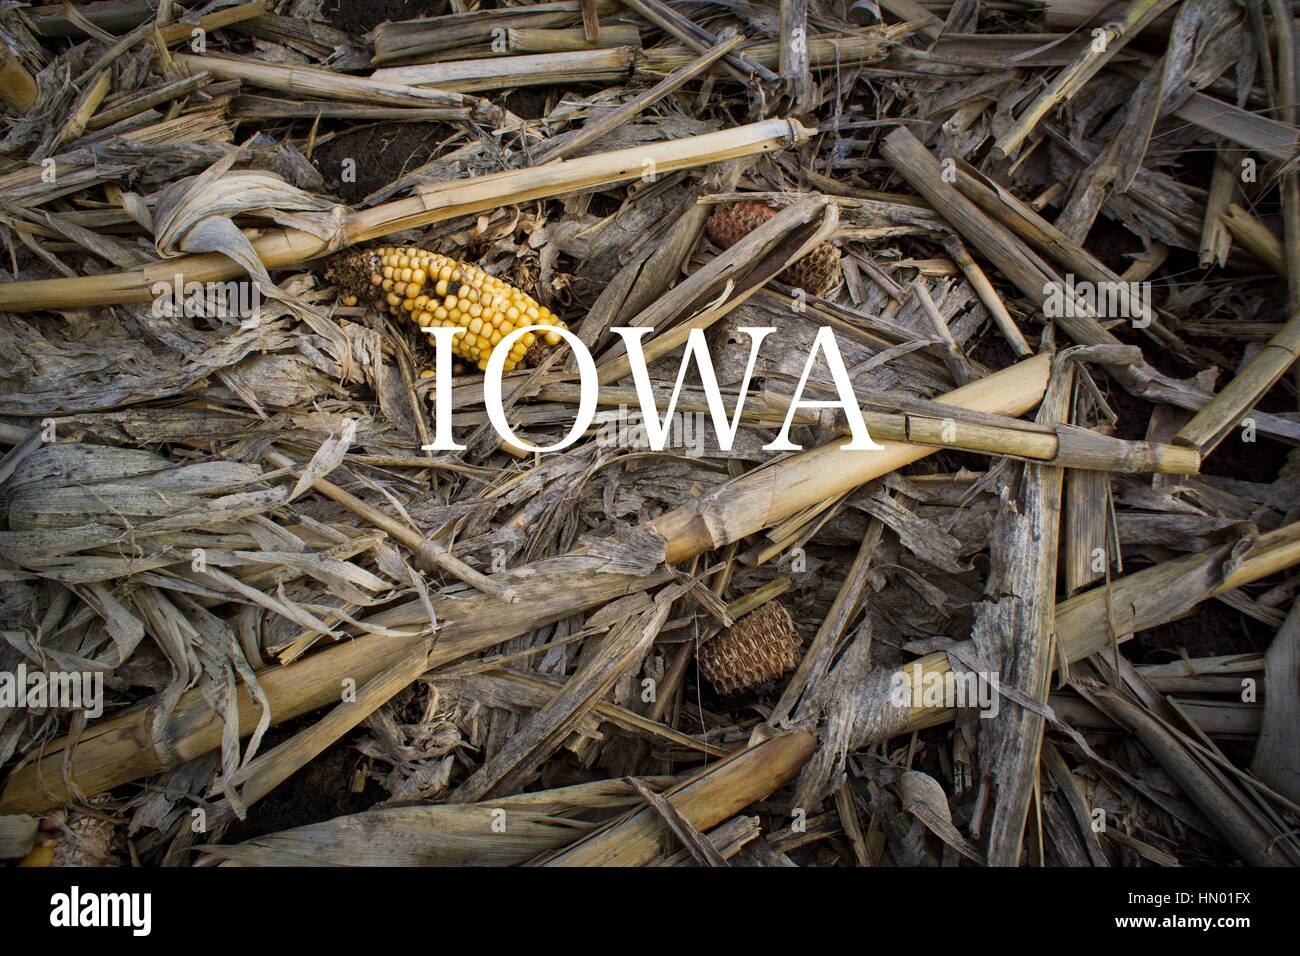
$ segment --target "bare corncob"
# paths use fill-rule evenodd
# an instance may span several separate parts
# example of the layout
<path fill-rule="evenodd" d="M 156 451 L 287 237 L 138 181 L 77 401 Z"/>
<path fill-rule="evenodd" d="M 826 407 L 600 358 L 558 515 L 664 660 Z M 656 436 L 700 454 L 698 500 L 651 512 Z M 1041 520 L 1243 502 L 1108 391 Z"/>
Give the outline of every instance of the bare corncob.
<path fill-rule="evenodd" d="M 819 297 L 831 292 L 839 282 L 840 250 L 828 243 L 822 243 L 785 269 L 777 278 L 794 288 L 801 288 Z M 756 201 L 740 201 L 717 206 L 706 222 L 705 227 L 709 239 L 722 248 L 729 248 L 760 225 L 777 214 L 777 210 Z"/>
<path fill-rule="evenodd" d="M 488 359 L 501 340 L 517 328 L 536 325 L 568 328 L 563 321 L 522 291 L 472 265 L 421 248 L 404 246 L 346 253 L 331 262 L 326 275 L 341 287 L 346 305 L 370 297 L 378 307 L 417 323 L 426 333 L 440 327 L 462 328 L 465 332 L 452 338 L 454 355 L 486 371 Z M 549 348 L 560 345 L 561 337 L 557 331 L 529 332 L 515 341 L 505 359 L 504 371 L 539 362 Z"/>
<path fill-rule="evenodd" d="M 798 663 L 802 644 L 788 611 L 776 601 L 771 601 L 745 616 L 700 647 L 698 660 L 700 672 L 721 695 L 731 696 L 743 693 L 792 671 Z"/>
<path fill-rule="evenodd" d="M 126 847 L 125 836 L 120 824 L 124 821 L 115 821 L 109 798 L 102 794 L 90 798 L 84 807 L 68 807 L 46 816 L 41 823 L 36 845 L 17 865 L 24 867 L 82 867 L 121 866 Z"/>

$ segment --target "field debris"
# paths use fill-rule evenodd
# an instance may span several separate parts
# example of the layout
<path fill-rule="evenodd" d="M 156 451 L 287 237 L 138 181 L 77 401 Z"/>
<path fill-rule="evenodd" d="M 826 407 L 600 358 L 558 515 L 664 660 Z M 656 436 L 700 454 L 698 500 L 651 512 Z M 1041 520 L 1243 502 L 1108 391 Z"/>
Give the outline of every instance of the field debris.
<path fill-rule="evenodd" d="M 1300 864 L 1300 397 L 1300 91 L 1291 5 L 1213 0 L 882 0 L 864 3 L 643 0 L 154 0 L 0 8 L 0 629 L 0 866 L 1267 866 Z"/>

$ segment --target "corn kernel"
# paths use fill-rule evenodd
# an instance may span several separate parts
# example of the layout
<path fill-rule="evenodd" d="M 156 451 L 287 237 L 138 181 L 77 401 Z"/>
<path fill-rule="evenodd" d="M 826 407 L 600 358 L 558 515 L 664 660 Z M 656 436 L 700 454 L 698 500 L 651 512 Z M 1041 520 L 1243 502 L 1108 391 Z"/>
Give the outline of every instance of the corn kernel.
<path fill-rule="evenodd" d="M 24 857 L 20 860 L 17 866 L 28 868 L 42 868 L 52 866 L 55 856 L 54 849 L 48 846 L 39 846 L 34 848 Z"/>

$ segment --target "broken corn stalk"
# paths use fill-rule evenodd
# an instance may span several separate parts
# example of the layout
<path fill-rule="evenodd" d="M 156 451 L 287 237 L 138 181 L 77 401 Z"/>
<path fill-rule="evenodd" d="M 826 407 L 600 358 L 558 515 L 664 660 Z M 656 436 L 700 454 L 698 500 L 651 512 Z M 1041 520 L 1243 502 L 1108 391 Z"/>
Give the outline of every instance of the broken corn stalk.
<path fill-rule="evenodd" d="M 676 564 L 754 533 L 812 505 L 932 454 L 934 449 L 888 442 L 882 451 L 847 451 L 836 441 L 734 479 L 659 516 L 647 527 L 667 540 L 666 564 Z M 69 755 L 70 738 L 49 743 L 40 759 L 11 772 L 0 792 L 0 813 L 37 812 L 71 799 L 65 770 L 85 794 L 95 794 L 219 748 L 226 729 L 197 688 L 182 695 L 165 730 L 155 740 L 148 728 L 148 708 L 116 715 L 97 723 Z M 569 553 L 492 576 L 533 595 L 531 601 L 509 604 L 486 594 L 451 600 L 438 593 L 432 597 L 442 629 L 428 665 L 432 669 L 478 652 L 548 622 L 666 582 L 667 572 L 641 575 L 611 573 L 602 560 Z M 372 616 L 373 623 L 387 627 L 415 626 L 420 632 L 400 639 L 375 634 L 337 644 L 289 665 L 258 672 L 276 724 L 337 701 L 338 681 L 346 675 L 361 684 L 399 660 L 422 635 L 429 614 L 419 599 Z M 1046 388 L 1051 358 L 1043 353 L 943 396 L 939 401 L 972 410 L 1018 416 L 1036 405 Z M 245 690 L 239 697 L 238 733 L 250 734 L 261 716 L 258 705 Z"/>
<path fill-rule="evenodd" d="M 413 195 L 361 210 L 347 211 L 337 235 L 327 238 L 293 228 L 265 229 L 251 240 L 254 251 L 269 270 L 292 267 L 342 247 L 373 241 L 385 236 L 489 209 L 635 179 L 653 169 L 656 175 L 799 145 L 813 134 L 794 119 L 772 119 L 729 129 L 554 162 L 538 168 L 531 167 L 417 187 Z M 153 263 L 121 273 L 0 283 L 0 311 L 79 308 L 97 305 L 152 301 L 156 282 L 173 283 L 178 275 L 185 281 L 205 282 L 237 278 L 245 271 L 222 253 L 197 253 Z"/>

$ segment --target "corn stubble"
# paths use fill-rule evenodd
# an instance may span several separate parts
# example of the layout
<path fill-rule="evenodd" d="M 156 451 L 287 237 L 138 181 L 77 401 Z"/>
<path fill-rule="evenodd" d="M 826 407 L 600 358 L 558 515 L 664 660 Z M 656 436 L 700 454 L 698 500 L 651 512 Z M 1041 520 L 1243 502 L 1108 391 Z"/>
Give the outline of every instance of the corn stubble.
<path fill-rule="evenodd" d="M 33 6 L 0 50 L 6 246 L 14 281 L 0 282 L 0 555 L 7 575 L 0 678 L 18 664 L 102 668 L 112 690 L 103 718 L 0 701 L 0 865 L 726 865 L 1296 865 L 1300 525 L 1294 366 L 1300 351 L 1300 180 L 1293 165 L 1300 114 L 1291 5 L 1127 0 L 1101 49 L 1069 31 L 1095 25 L 1054 1 L 991 18 L 965 3 L 938 17 L 909 0 L 885 3 L 891 23 L 851 24 L 839 11 L 786 2 L 768 19 L 651 0 L 513 5 L 352 30 L 256 0 L 170 24 L 147 3 Z M 651 331 L 643 350 L 661 411 L 690 334 L 705 331 L 730 411 L 745 350 L 736 329 L 771 325 L 729 452 L 612 448 L 589 433 L 561 452 L 531 457 L 493 439 L 482 372 L 495 360 L 511 374 L 511 422 L 544 439 L 567 428 L 583 390 L 563 350 L 564 322 L 530 295 L 529 271 L 545 277 L 595 360 L 603 418 L 640 404 L 616 326 Z M 809 336 L 832 327 L 878 451 L 846 451 L 843 420 L 805 405 L 830 395 L 823 374 L 806 373 L 794 455 L 756 453 L 788 411 Z M 255 322 L 149 314 L 156 286 L 244 279 L 256 275 L 266 300 Z M 469 448 L 428 455 L 430 338 L 449 338 L 452 404 Z M 332 171 L 371 122 L 429 134 L 416 152 L 375 156 L 367 189 L 344 190 Z M 1058 316 L 1053 291 L 1069 278 L 1112 290 Z M 1248 616 L 1251 653 L 1202 632 L 1230 613 Z M 675 411 L 706 416 L 709 398 L 689 367 Z M 1214 157 L 1210 188 L 1187 174 L 1180 150 Z M 1231 69 L 1258 60 L 1261 75 L 1236 106 Z M 519 85 L 539 91 L 543 116 L 514 116 Z M 967 692 L 992 685 L 1001 707 L 978 718 Z M 1127 228 L 1144 251 L 1123 265 L 1110 236 Z M 1114 105 L 1101 123 L 1076 122 L 1093 102 Z M 1270 164 L 1252 181 L 1240 169 L 1247 154 Z M 357 814 L 325 799 L 350 787 Z M 212 50 L 185 53 L 195 24 Z M 340 770 L 326 748 L 360 752 Z"/>

